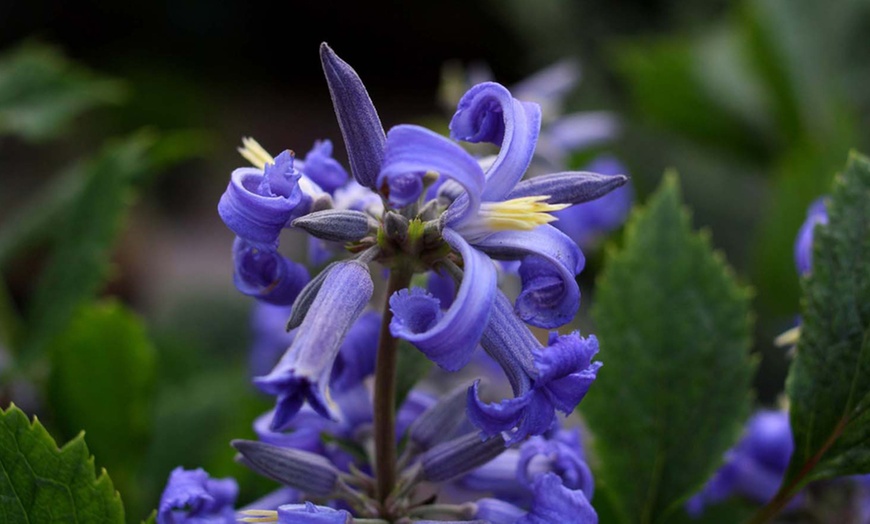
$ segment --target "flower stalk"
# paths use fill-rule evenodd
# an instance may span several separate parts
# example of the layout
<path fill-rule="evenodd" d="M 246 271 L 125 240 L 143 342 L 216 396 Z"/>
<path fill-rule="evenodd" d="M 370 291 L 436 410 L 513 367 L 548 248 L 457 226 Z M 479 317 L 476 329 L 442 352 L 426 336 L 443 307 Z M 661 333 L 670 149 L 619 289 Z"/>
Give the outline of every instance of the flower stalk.
<path fill-rule="evenodd" d="M 391 335 L 390 326 L 393 315 L 388 302 L 384 305 L 377 352 L 374 391 L 374 413 L 375 471 L 377 500 L 385 510 L 387 498 L 395 486 L 397 457 L 395 434 L 395 418 L 398 339 Z M 398 259 L 391 269 L 388 283 L 387 296 L 391 296 L 396 292 L 409 286 L 414 272 L 410 265 Z"/>

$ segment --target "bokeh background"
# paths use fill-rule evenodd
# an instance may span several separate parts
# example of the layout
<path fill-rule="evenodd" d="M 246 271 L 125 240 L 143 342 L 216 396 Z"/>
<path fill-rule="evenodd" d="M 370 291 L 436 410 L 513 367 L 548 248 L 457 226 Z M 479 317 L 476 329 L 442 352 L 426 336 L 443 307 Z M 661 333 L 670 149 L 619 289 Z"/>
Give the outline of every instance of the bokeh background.
<path fill-rule="evenodd" d="M 611 110 L 623 123 L 620 138 L 570 159 L 576 168 L 600 152 L 612 153 L 624 163 L 641 203 L 669 167 L 677 170 L 696 227 L 706 229 L 740 278 L 755 289 L 755 350 L 761 360 L 756 386 L 758 404 L 776 405 L 787 368 L 787 353 L 771 341 L 795 323 L 800 293 L 791 248 L 808 204 L 823 192 L 851 149 L 870 150 L 870 0 L 766 0 L 687 2 L 672 0 L 480 0 L 340 2 L 30 2 L 0 2 L 0 222 L 0 406 L 11 401 L 39 416 L 61 442 L 86 429 L 89 446 L 122 493 L 130 522 L 137 522 L 154 508 L 169 471 L 177 465 L 205 467 L 213 476 L 236 475 L 245 502 L 262 493 L 267 485 L 232 462 L 229 439 L 251 437 L 250 421 L 270 404 L 248 385 L 249 301 L 233 289 L 230 250 L 233 237 L 217 217 L 216 205 L 232 169 L 245 164 L 235 151 L 242 136 L 254 136 L 272 153 L 288 147 L 304 154 L 318 138 L 332 138 L 338 159 L 346 158 L 319 64 L 318 45 L 324 40 L 362 75 L 386 127 L 407 121 L 444 129 L 449 116 L 437 98 L 444 63 L 486 64 L 498 81 L 509 85 L 558 60 L 572 57 L 582 66 L 582 81 L 568 98 L 568 110 Z M 590 262 L 579 277 L 584 293 L 579 328 L 595 332 L 586 314 L 607 242 L 619 242 L 619 232 L 586 254 Z M 83 359 L 98 377 L 114 376 L 83 393 L 57 373 L 60 364 L 82 371 L 78 348 L 105 347 Z M 102 243 L 82 255 L 76 230 L 101 232 Z M 95 190 L 114 176 L 130 183 L 113 193 Z"/>

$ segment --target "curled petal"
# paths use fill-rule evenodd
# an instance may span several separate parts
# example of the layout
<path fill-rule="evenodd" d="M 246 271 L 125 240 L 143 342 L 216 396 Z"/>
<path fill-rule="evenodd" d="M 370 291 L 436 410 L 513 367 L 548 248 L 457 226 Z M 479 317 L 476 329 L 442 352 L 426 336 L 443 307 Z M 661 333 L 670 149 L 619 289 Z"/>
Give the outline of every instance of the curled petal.
<path fill-rule="evenodd" d="M 515 397 L 521 396 L 531 389 L 532 380 L 537 374 L 532 351 L 541 346 L 533 334 L 520 320 L 516 315 L 508 299 L 501 291 L 497 291 L 489 321 L 482 335 L 480 344 L 486 353 L 502 368 L 510 383 Z"/>
<path fill-rule="evenodd" d="M 579 430 L 575 429 L 573 431 L 561 430 L 557 432 L 556 438 L 546 438 L 539 436 L 534 437 L 525 442 L 520 449 L 520 458 L 517 468 L 517 476 L 519 480 L 530 488 L 535 478 L 540 475 L 549 472 L 555 473 L 560 477 L 565 488 L 582 490 L 590 501 L 594 492 L 594 480 L 590 469 L 584 458 L 579 439 Z"/>
<path fill-rule="evenodd" d="M 253 168 L 240 168 L 233 171 L 230 182 L 218 205 L 218 213 L 229 228 L 240 237 L 256 243 L 270 244 L 276 241 L 282 228 L 286 226 L 293 216 L 304 197 L 297 185 L 300 175 L 293 170 L 291 165 L 286 172 L 278 172 L 284 165 L 266 165 L 266 172 Z M 283 160 L 279 157 L 276 162 Z"/>
<path fill-rule="evenodd" d="M 439 301 L 442 308 L 447 309 L 452 305 L 456 292 L 454 279 L 446 272 L 430 271 L 427 283 L 427 291 Z"/>
<path fill-rule="evenodd" d="M 474 502 L 476 510 L 474 516 L 482 520 L 491 524 L 515 524 L 519 518 L 523 516 L 526 512 L 514 505 L 499 499 L 489 498 L 484 498 Z"/>
<path fill-rule="evenodd" d="M 480 196 L 484 186 L 484 173 L 475 159 L 457 144 L 434 132 L 419 126 L 409 125 L 400 125 L 391 129 L 387 136 L 386 149 L 383 166 L 378 177 L 378 188 L 388 183 L 390 199 L 393 200 L 393 190 L 402 189 L 397 205 L 404 205 L 416 199 L 422 190 L 422 176 L 428 172 L 436 172 L 459 183 L 465 190 L 466 197 L 460 211 L 458 207 L 448 224 L 460 221 L 469 214 L 475 214 L 480 205 Z M 419 187 L 413 184 L 407 179 L 411 175 L 419 182 Z M 416 194 L 412 196 L 410 190 L 416 188 Z"/>
<path fill-rule="evenodd" d="M 517 101 L 504 86 L 493 82 L 486 82 L 472 87 L 460 100 L 457 110 L 450 123 L 451 138 L 469 142 L 488 142 L 500 145 L 499 155 L 486 173 L 486 186 L 482 196 L 485 201 L 495 201 L 502 200 L 524 175 L 532 159 L 541 124 L 541 112 L 539 104 Z"/>
<path fill-rule="evenodd" d="M 496 258 L 512 260 L 523 259 L 519 272 L 522 280 L 522 290 L 516 301 L 516 312 L 522 320 L 537 327 L 552 328 L 560 326 L 570 321 L 579 309 L 580 292 L 574 276 L 580 272 L 585 264 L 583 254 L 572 240 L 552 226 L 544 225 L 530 231 L 501 231 L 490 235 L 476 242 L 474 246 Z"/>
<path fill-rule="evenodd" d="M 337 56 L 326 43 L 322 43 L 320 49 L 321 61 L 337 118 L 347 150 L 352 175 L 361 185 L 374 189 L 384 154 L 385 136 L 382 125 L 376 110 L 361 80 L 353 68 Z"/>
<path fill-rule="evenodd" d="M 467 415 L 472 422 L 484 435 L 488 437 L 509 431 L 519 425 L 532 398 L 531 391 L 522 396 L 511 399 L 506 399 L 496 403 L 489 404 L 482 401 L 479 396 L 479 381 L 477 381 L 468 389 L 467 406 Z"/>
<path fill-rule="evenodd" d="M 333 149 L 333 143 L 329 140 L 316 141 L 314 146 L 307 154 L 304 160 L 304 172 L 309 178 L 321 188 L 331 194 L 337 189 L 345 184 L 349 178 L 348 173 L 340 163 L 332 157 Z"/>
<path fill-rule="evenodd" d="M 455 371 L 467 365 L 487 323 L 496 291 L 496 270 L 489 258 L 469 245 L 460 235 L 449 229 L 443 229 L 442 234 L 444 239 L 462 254 L 465 267 L 465 272 L 454 303 L 442 316 L 438 300 L 421 290 L 394 294 L 389 301 L 395 317 L 389 326 L 393 335 L 407 340 L 412 343 L 430 359 L 445 370 Z"/>
<path fill-rule="evenodd" d="M 305 267 L 295 263 L 278 253 L 274 247 L 254 245 L 241 238 L 237 237 L 233 246 L 233 259 L 235 268 L 234 277 L 234 282 L 238 290 L 246 295 L 254 297 L 264 302 L 275 305 L 289 305 L 293 302 L 310 279 L 310 275 Z"/>
<path fill-rule="evenodd" d="M 255 378 L 254 382 L 262 391 L 277 396 L 277 410 L 272 422 L 272 430 L 280 430 L 286 428 L 305 400 L 323 417 L 336 419 L 327 395 L 328 381 L 333 365 L 348 331 L 359 316 L 372 296 L 373 285 L 366 265 L 358 261 L 350 260 L 335 265 L 323 282 L 296 334 L 293 342 L 278 364 L 268 375 Z"/>

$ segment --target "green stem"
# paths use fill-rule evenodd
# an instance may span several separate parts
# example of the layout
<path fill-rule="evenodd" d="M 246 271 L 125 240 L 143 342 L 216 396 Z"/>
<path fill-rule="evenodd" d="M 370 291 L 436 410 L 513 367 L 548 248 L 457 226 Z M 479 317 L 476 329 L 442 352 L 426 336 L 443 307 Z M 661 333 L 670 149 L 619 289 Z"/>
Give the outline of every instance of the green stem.
<path fill-rule="evenodd" d="M 377 500 L 385 511 L 387 499 L 395 485 L 397 456 L 395 436 L 395 408 L 398 340 L 391 335 L 389 328 L 392 318 L 388 299 L 384 306 L 377 353 L 374 392 L 374 415 L 375 471 Z M 391 270 L 388 285 L 387 298 L 397 291 L 408 287 L 413 275 L 413 268 L 399 261 Z"/>

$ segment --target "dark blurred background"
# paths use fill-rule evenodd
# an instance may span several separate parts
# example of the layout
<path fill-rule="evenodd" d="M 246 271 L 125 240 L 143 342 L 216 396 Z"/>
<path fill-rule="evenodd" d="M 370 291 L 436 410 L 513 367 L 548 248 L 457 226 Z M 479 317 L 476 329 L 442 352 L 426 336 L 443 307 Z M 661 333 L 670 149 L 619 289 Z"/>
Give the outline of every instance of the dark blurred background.
<path fill-rule="evenodd" d="M 242 136 L 255 136 L 270 152 L 290 148 L 304 154 L 318 138 L 332 138 L 338 159 L 346 158 L 320 67 L 318 47 L 323 40 L 356 69 L 367 86 L 386 127 L 403 122 L 447 124 L 437 97 L 442 65 L 449 60 L 487 64 L 498 81 L 509 85 L 562 58 L 575 57 L 582 65 L 582 82 L 569 98 L 569 110 L 611 110 L 623 119 L 623 135 L 605 148 L 625 163 L 641 202 L 669 167 L 677 168 L 696 227 L 707 228 L 741 280 L 755 288 L 756 351 L 763 358 L 756 385 L 760 404 L 776 404 L 788 364 L 785 350 L 773 346 L 772 338 L 794 324 L 800 290 L 790 251 L 808 203 L 823 192 L 851 146 L 867 153 L 870 140 L 870 38 L 870 1 L 848 0 L 828 5 L 810 1 L 544 0 L 444 0 L 437 2 L 116 2 L 0 2 L 0 50 L 7 58 L 21 46 L 51 45 L 91 81 L 99 77 L 106 95 L 53 134 L 19 133 L 0 117 L 0 228 L 14 229 L 66 166 L 95 153 L 109 137 L 128 136 L 143 128 L 173 140 L 161 143 L 159 159 L 137 187 L 138 197 L 111 251 L 112 265 L 96 294 L 114 297 L 140 315 L 155 349 L 155 374 L 145 410 L 154 421 L 138 448 L 141 464 L 108 464 L 134 522 L 154 506 L 171 467 L 203 465 L 215 476 L 232 474 L 240 478 L 246 501 L 264 490 L 235 463 L 226 441 L 250 434 L 250 420 L 269 405 L 247 387 L 248 314 L 251 303 L 232 288 L 231 237 L 214 210 L 232 169 L 245 164 L 235 151 Z M 51 231 L 61 225 L 47 221 L 23 242 L 0 238 L 16 248 L 0 258 L 12 308 L 26 313 L 49 250 Z M 63 440 L 77 433 L 50 411 L 38 386 L 5 396 L 44 415 L 51 430 Z M 586 290 L 580 326 L 594 331 L 586 316 L 602 254 L 597 252 L 579 278 Z M 0 116 L 11 76 L 0 68 Z"/>

